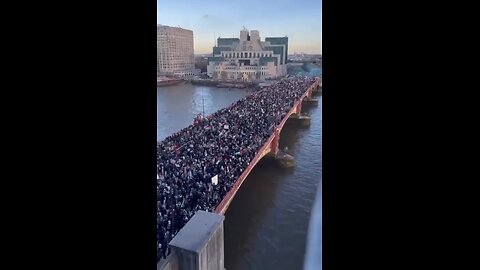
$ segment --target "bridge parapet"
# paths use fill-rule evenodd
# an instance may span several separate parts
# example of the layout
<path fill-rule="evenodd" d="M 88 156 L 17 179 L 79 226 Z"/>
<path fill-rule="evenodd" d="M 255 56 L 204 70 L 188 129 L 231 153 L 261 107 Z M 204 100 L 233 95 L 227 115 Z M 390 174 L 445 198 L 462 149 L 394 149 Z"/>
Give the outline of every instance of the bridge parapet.
<path fill-rule="evenodd" d="M 225 216 L 198 210 L 194 215 L 180 231 L 169 244 L 172 249 L 170 264 L 166 264 L 160 269 L 165 270 L 224 270 L 224 228 L 223 223 Z M 156 268 L 159 269 L 159 264 Z"/>

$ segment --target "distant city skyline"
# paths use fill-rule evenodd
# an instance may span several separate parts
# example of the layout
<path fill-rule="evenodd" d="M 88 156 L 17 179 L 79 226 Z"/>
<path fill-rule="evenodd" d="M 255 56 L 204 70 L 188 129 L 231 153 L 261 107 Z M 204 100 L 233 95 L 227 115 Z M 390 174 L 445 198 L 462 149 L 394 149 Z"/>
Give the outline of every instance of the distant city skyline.
<path fill-rule="evenodd" d="M 266 37 L 289 37 L 289 55 L 296 51 L 308 54 L 322 54 L 322 1 L 314 0 L 293 1 L 289 0 L 268 0 L 256 1 L 252 0 L 236 1 L 214 0 L 197 1 L 179 0 L 172 1 L 168 0 L 157 0 L 157 24 L 179 27 L 192 30 L 194 35 L 194 54 L 211 54 L 215 39 L 219 37 L 239 37 L 239 32 L 244 27 L 250 30 L 259 30 L 262 41 Z"/>

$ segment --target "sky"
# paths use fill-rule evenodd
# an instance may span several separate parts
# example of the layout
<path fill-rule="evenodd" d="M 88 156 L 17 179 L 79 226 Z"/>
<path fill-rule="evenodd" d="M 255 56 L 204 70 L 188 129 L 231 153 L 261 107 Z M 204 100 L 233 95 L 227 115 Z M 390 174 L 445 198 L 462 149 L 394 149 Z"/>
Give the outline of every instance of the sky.
<path fill-rule="evenodd" d="M 195 54 L 204 54 L 211 53 L 215 38 L 221 37 L 226 38 L 239 37 L 240 30 L 244 27 L 250 30 L 258 30 L 262 41 L 267 37 L 280 37 L 289 36 L 289 54 L 298 53 L 322 54 L 322 0 L 240 0 L 236 1 L 228 0 L 157 0 L 157 24 L 179 27 L 192 30 L 194 37 L 194 48 Z"/>

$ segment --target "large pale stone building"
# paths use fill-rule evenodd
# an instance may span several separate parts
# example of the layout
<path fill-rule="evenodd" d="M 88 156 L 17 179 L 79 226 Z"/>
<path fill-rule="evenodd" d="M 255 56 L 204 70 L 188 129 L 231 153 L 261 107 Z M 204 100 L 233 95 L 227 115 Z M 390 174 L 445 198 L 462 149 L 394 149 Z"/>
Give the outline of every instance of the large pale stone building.
<path fill-rule="evenodd" d="M 162 25 L 157 25 L 157 75 L 168 75 L 181 76 L 181 77 L 194 75 L 196 73 L 194 63 L 194 54 L 193 31 L 177 27 L 173 27 Z"/>
<path fill-rule="evenodd" d="M 240 31 L 240 38 L 218 38 L 216 46 L 213 49 L 213 56 L 209 58 L 209 63 L 207 69 L 207 75 L 215 79 L 228 80 L 242 80 L 247 81 L 262 80 L 268 78 L 276 78 L 287 74 L 288 37 L 267 37 L 264 42 L 260 40 L 259 31 L 255 30 L 249 31 L 245 29 Z"/>

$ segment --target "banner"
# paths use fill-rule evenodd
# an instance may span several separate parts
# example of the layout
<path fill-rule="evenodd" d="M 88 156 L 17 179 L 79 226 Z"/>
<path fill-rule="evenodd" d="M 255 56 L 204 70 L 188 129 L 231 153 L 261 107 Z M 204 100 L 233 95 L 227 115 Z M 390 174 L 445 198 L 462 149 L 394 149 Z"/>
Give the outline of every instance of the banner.
<path fill-rule="evenodd" d="M 215 176 L 211 178 L 212 183 L 213 185 L 217 185 L 218 183 L 218 175 L 215 175 Z"/>

